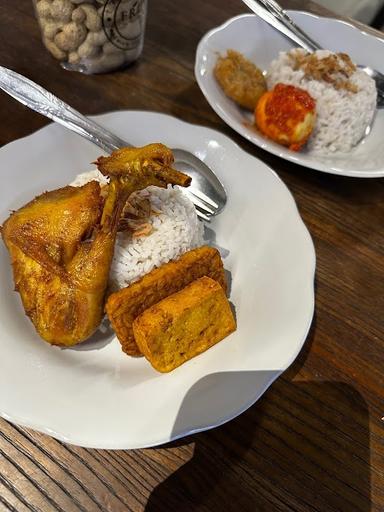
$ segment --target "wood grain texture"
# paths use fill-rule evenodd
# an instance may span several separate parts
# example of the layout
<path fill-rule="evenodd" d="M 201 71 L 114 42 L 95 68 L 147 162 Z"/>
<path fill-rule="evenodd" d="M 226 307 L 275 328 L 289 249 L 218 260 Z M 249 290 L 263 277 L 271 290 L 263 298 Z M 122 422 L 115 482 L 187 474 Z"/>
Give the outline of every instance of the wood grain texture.
<path fill-rule="evenodd" d="M 384 453 L 383 434 L 384 398 L 383 285 L 384 263 L 384 180 L 361 180 L 332 176 L 308 170 L 276 158 L 244 140 L 224 124 L 210 108 L 196 85 L 193 74 L 195 47 L 204 33 L 232 16 L 247 11 L 240 0 L 187 0 L 181 2 L 158 0 L 150 3 L 144 54 L 138 62 L 126 70 L 101 76 L 86 76 L 63 71 L 43 48 L 30 0 L 1 0 L 0 5 L 0 62 L 30 77 L 85 113 L 92 114 L 117 109 L 143 109 L 169 113 L 187 121 L 215 128 L 228 135 L 242 147 L 274 168 L 293 193 L 301 214 L 313 237 L 317 252 L 316 313 L 306 345 L 295 363 L 267 392 L 260 401 L 239 417 L 222 427 L 154 449 L 126 451 L 91 450 L 63 444 L 50 437 L 0 420 L 0 510 L 45 512 L 50 511 L 165 511 L 367 512 L 384 510 Z M 28 134 L 46 124 L 46 120 L 0 93 L 0 145 Z M 323 12 L 321 8 L 303 0 L 282 1 L 285 6 Z"/>

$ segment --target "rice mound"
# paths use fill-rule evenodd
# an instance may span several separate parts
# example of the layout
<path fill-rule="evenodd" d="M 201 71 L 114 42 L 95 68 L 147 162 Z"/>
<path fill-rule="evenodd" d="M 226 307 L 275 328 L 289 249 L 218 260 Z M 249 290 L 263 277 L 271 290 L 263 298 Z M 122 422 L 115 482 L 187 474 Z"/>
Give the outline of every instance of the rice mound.
<path fill-rule="evenodd" d="M 152 186 L 135 193 L 135 198 L 149 199 L 151 207 L 150 216 L 144 220 L 153 226 L 149 235 L 137 237 L 132 236 L 132 231 L 118 232 L 116 240 L 114 255 L 110 272 L 110 290 L 113 291 L 127 286 L 152 270 L 192 249 L 203 245 L 203 223 L 199 221 L 193 204 L 180 188 L 169 185 L 167 189 Z M 96 170 L 78 175 L 70 186 L 81 186 L 92 180 L 98 181 L 102 187 L 110 181 Z"/>
<path fill-rule="evenodd" d="M 272 88 L 278 83 L 290 84 L 306 90 L 316 101 L 316 108 L 317 116 L 314 130 L 307 144 L 308 149 L 318 153 L 347 152 L 353 147 L 364 137 L 366 129 L 371 123 L 375 114 L 377 90 L 374 80 L 361 70 L 357 68 L 349 78 L 350 83 L 356 88 L 357 92 L 344 89 L 337 89 L 332 84 L 322 80 L 318 80 L 307 77 L 302 69 L 294 69 L 294 55 L 306 55 L 305 49 L 294 49 L 287 52 L 280 52 L 279 57 L 272 62 L 267 73 L 267 80 L 268 88 Z M 321 60 L 333 54 L 327 50 L 319 50 L 313 53 Z"/>

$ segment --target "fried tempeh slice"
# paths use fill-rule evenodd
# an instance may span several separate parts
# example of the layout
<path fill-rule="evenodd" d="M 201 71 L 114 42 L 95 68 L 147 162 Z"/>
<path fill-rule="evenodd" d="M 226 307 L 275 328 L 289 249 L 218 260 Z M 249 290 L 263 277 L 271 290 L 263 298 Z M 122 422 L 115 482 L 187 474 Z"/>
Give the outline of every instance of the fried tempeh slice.
<path fill-rule="evenodd" d="M 136 342 L 144 355 L 155 369 L 161 372 L 169 372 L 190 359 L 205 351 L 236 330 L 236 324 L 227 298 L 221 286 L 215 281 L 205 276 L 194 281 L 179 292 L 171 295 L 143 312 L 133 323 L 133 330 Z"/>
<path fill-rule="evenodd" d="M 137 356 L 142 355 L 133 336 L 132 324 L 135 318 L 141 314 L 144 310 L 170 295 L 179 291 L 196 279 L 206 275 L 218 282 L 226 292 L 225 276 L 220 253 L 214 248 L 207 246 L 202 246 L 185 253 L 177 260 L 165 264 L 151 271 L 138 281 L 123 289 L 110 295 L 106 303 L 105 308 L 114 330 L 122 346 L 123 351 L 130 355 Z"/>

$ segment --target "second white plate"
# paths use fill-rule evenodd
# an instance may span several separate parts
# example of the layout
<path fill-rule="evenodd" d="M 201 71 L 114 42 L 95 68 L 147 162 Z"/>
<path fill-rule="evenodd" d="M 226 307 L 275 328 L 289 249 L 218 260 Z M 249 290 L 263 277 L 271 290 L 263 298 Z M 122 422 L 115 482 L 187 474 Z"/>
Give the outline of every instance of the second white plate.
<path fill-rule="evenodd" d="M 224 24 L 208 32 L 199 43 L 196 54 L 195 73 L 198 84 L 211 106 L 224 121 L 241 135 L 267 151 L 285 159 L 316 170 L 339 175 L 368 178 L 384 176 L 384 147 L 383 143 L 384 123 L 384 110 L 378 110 L 370 134 L 349 153 L 340 153 L 329 155 L 314 155 L 310 153 L 295 153 L 267 139 L 252 128 L 253 118 L 226 96 L 216 81 L 213 72 L 218 55 L 225 53 L 227 49 L 235 49 L 243 54 L 262 69 L 267 69 L 271 61 L 278 56 L 279 51 L 285 51 L 295 47 L 286 38 L 257 16 L 250 14 L 246 14 L 230 19 Z M 384 73 L 384 40 L 361 31 L 349 23 L 334 19 L 321 17 L 300 11 L 288 11 L 293 20 L 326 49 L 348 53 L 355 62 L 367 65 Z"/>

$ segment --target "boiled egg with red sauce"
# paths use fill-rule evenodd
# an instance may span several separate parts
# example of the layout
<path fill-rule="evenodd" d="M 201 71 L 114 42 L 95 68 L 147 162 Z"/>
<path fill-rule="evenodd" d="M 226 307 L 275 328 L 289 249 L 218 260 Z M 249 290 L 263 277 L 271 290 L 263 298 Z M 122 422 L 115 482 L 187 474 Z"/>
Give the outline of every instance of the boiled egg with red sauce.
<path fill-rule="evenodd" d="M 294 151 L 299 151 L 309 138 L 314 128 L 316 117 L 316 103 L 309 93 L 300 88 L 290 85 L 279 83 L 272 90 L 267 92 L 262 95 L 257 104 L 255 111 L 255 121 L 258 128 L 264 135 L 276 142 L 285 146 Z"/>

